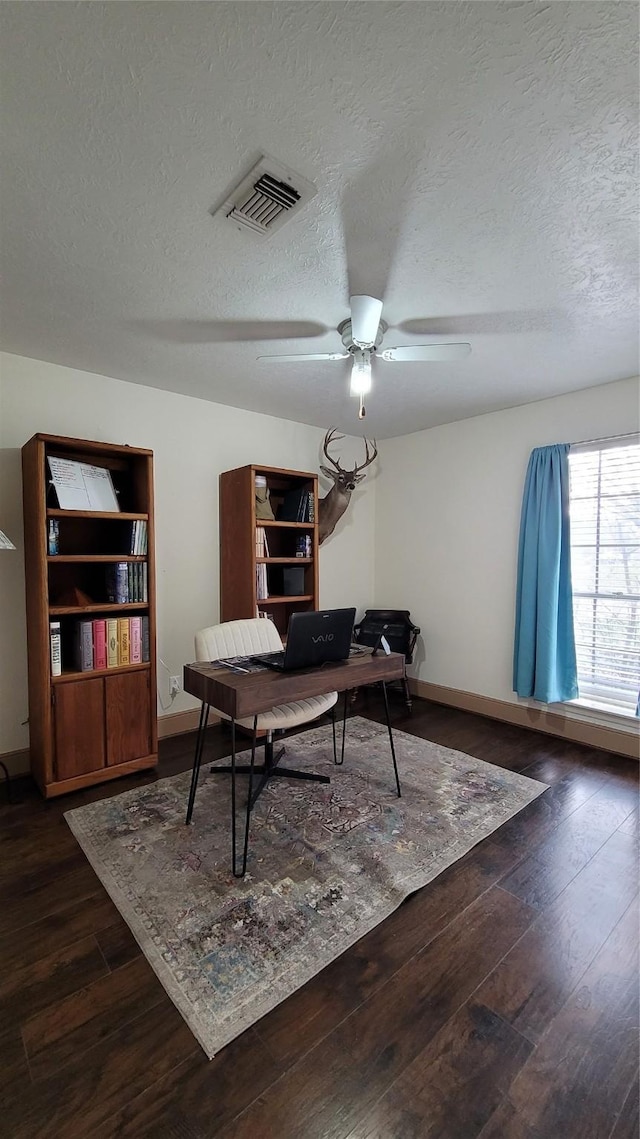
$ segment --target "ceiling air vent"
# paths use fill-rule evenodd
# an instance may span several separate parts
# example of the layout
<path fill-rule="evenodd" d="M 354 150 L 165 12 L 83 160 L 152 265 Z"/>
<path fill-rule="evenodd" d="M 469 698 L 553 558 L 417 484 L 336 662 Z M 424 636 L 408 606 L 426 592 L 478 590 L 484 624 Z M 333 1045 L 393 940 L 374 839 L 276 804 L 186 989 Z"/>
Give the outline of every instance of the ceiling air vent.
<path fill-rule="evenodd" d="M 289 170 L 271 158 L 264 156 L 219 208 L 215 210 L 215 214 L 221 214 L 238 227 L 266 235 L 273 233 L 316 194 L 316 187 L 297 174 Z"/>

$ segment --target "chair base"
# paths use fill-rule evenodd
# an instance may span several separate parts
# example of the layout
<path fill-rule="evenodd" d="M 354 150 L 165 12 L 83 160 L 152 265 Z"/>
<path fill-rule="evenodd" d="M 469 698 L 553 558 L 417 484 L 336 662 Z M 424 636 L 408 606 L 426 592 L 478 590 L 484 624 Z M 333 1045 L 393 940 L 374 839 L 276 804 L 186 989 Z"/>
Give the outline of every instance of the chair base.
<path fill-rule="evenodd" d="M 215 765 L 210 768 L 210 775 L 246 775 L 258 777 L 258 782 L 252 791 L 249 803 L 249 810 L 252 810 L 263 789 L 271 778 L 277 777 L 307 780 L 323 783 L 330 783 L 330 777 L 313 772 L 286 768 L 281 768 L 277 766 L 285 751 L 283 746 L 274 757 L 272 742 L 265 742 L 265 760 L 264 765 L 251 767 L 247 764 L 226 765 Z"/>
<path fill-rule="evenodd" d="M 250 819 L 252 810 L 259 796 L 269 780 L 274 777 L 298 779 L 328 784 L 331 777 L 313 772 L 276 767 L 285 751 L 284 746 L 274 755 L 273 742 L 269 732 L 264 742 L 264 764 L 256 768 L 255 759 L 258 715 L 255 715 L 253 728 L 250 765 L 236 763 L 236 722 L 231 720 L 231 765 L 212 766 L 210 774 L 231 774 L 232 872 L 235 878 L 242 878 L 246 873 Z M 186 825 L 190 824 L 192 817 L 210 706 L 203 702 L 200 714 L 186 817 Z M 236 833 L 236 777 L 240 774 L 249 776 L 249 790 L 245 811 L 244 839 L 241 864 L 238 868 Z M 345 733 L 350 691 L 345 691 L 344 698 L 341 752 L 339 760 L 337 755 L 335 705 L 331 711 L 334 765 L 342 765 L 344 759 Z M 386 684 L 382 681 L 387 727 L 398 798 L 401 794 L 388 702 Z M 258 777 L 257 785 L 253 785 L 254 776 Z"/>

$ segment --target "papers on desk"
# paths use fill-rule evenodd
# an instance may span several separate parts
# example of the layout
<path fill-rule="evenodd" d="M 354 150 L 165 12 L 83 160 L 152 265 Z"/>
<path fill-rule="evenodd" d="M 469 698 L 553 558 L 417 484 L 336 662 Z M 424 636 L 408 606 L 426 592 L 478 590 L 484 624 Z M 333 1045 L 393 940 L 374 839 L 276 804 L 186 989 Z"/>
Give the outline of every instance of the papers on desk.
<path fill-rule="evenodd" d="M 60 509 L 108 512 L 119 512 L 120 509 L 114 489 L 110 471 L 106 468 L 71 460 L 49 457 L 48 462 Z"/>
<path fill-rule="evenodd" d="M 247 656 L 235 656 L 228 658 L 220 658 L 209 663 L 212 665 L 218 665 L 238 673 L 249 673 L 267 670 L 267 666 L 258 662 Z"/>

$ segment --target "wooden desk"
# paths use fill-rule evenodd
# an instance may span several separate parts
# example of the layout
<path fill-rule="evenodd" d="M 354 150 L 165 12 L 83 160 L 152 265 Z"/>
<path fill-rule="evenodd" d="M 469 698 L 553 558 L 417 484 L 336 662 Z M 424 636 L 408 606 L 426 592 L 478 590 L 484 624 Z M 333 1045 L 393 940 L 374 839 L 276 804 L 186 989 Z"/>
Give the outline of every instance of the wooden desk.
<path fill-rule="evenodd" d="M 252 716 L 290 702 L 336 691 L 345 692 L 367 684 L 403 679 L 405 672 L 405 659 L 403 654 L 398 653 L 352 656 L 346 661 L 315 668 L 285 672 L 266 670 L 245 675 L 202 662 L 184 665 L 184 691 L 235 720 Z"/>
<path fill-rule="evenodd" d="M 232 867 L 235 877 L 242 877 L 246 869 L 250 813 L 260 793 L 270 778 L 277 775 L 329 782 L 329 777 L 276 769 L 280 755 L 274 758 L 270 741 L 265 744 L 265 762 L 262 768 L 255 769 L 256 732 L 258 715 L 288 703 L 334 692 L 345 692 L 343 717 L 342 758 L 338 762 L 335 744 L 335 708 L 333 716 L 334 746 L 334 762 L 341 765 L 343 757 L 347 708 L 347 692 L 360 686 L 380 682 L 383 689 L 388 731 L 398 796 L 401 794 L 387 699 L 386 682 L 403 678 L 405 673 L 405 656 L 399 653 L 373 655 L 367 652 L 344 661 L 310 669 L 282 672 L 267 670 L 244 674 L 203 662 L 184 665 L 184 691 L 198 698 L 202 704 L 196 743 L 186 822 L 191 822 L 209 712 L 212 707 L 231 719 L 231 766 L 212 769 L 220 773 L 230 773 L 232 778 Z M 236 774 L 248 774 L 250 779 L 246 811 L 243 864 L 239 874 L 237 870 L 236 847 Z M 236 765 L 236 721 L 254 717 L 250 765 Z M 261 776 L 257 786 L 253 788 L 253 774 Z"/>

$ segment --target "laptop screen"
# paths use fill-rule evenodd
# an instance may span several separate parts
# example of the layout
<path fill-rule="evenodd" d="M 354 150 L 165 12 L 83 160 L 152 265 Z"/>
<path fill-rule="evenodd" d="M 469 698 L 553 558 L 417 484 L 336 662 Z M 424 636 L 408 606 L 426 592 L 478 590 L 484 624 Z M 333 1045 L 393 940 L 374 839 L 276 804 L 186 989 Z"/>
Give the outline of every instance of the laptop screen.
<path fill-rule="evenodd" d="M 284 663 L 285 668 L 302 668 L 347 659 L 349 654 L 356 611 L 354 607 L 348 608 L 292 614 L 289 621 Z"/>

